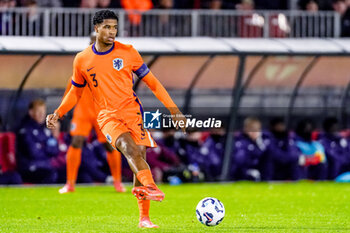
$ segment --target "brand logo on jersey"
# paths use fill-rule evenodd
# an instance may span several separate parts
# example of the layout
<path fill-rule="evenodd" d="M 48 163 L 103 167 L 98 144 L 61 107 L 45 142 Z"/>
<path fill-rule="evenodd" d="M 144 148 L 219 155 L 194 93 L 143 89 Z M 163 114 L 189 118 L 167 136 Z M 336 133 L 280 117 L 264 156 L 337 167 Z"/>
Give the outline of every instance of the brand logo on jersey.
<path fill-rule="evenodd" d="M 88 72 L 94 68 L 95 67 L 90 67 L 92 68 L 87 69 L 87 73 Z"/>
<path fill-rule="evenodd" d="M 112 143 L 112 138 L 108 133 L 106 136 L 107 141 L 110 143 Z"/>
<path fill-rule="evenodd" d="M 159 112 L 159 110 L 158 108 L 156 112 L 144 112 L 144 128 L 148 129 L 151 128 L 159 129 L 161 126 L 160 122 L 161 124 L 160 116 L 163 114 Z"/>
<path fill-rule="evenodd" d="M 123 68 L 123 59 L 119 58 L 117 58 L 113 60 L 113 68 L 119 71 Z"/>

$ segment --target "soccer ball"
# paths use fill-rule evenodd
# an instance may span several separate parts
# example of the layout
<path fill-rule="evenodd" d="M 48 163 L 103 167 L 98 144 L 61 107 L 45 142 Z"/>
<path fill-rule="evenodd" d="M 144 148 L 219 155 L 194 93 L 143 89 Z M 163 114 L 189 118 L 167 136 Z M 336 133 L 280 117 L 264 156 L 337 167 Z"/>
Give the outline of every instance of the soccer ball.
<path fill-rule="evenodd" d="M 208 197 L 203 199 L 197 204 L 196 211 L 197 218 L 201 223 L 207 226 L 215 226 L 219 224 L 223 219 L 225 215 L 225 211 L 224 206 L 218 199 L 210 197 Z"/>

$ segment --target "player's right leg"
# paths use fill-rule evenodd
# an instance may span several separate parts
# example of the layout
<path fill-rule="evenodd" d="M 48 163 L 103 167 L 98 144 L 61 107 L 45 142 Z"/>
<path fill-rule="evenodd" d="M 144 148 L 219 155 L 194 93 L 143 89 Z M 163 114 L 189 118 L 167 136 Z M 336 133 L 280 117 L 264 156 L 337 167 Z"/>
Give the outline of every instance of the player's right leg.
<path fill-rule="evenodd" d="M 132 171 L 143 186 L 135 187 L 133 189 L 133 193 L 138 199 L 143 200 L 147 200 L 162 201 L 164 198 L 164 193 L 158 189 L 153 179 L 149 166 L 145 160 L 145 156 L 146 150 L 144 146 L 138 146 L 134 141 L 130 133 L 126 132 L 121 134 L 115 141 L 115 145 L 122 153 L 126 158 Z"/>
<path fill-rule="evenodd" d="M 67 180 L 65 186 L 59 190 L 59 193 L 64 194 L 62 193 L 74 192 L 75 190 L 75 185 L 77 178 L 79 168 L 81 161 L 81 153 L 83 144 L 85 140 L 85 136 L 77 136 L 77 135 L 72 137 L 72 142 L 67 152 L 66 160 Z"/>

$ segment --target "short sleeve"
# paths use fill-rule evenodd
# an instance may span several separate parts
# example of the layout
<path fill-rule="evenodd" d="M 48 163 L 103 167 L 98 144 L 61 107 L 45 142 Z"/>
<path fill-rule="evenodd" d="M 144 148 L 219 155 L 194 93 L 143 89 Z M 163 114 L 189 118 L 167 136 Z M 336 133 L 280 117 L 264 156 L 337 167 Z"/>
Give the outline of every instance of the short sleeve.
<path fill-rule="evenodd" d="M 77 55 L 74 60 L 73 65 L 73 71 L 72 82 L 71 80 L 72 85 L 76 86 L 77 87 L 85 87 L 86 83 L 86 81 L 82 73 L 81 72 L 80 66 L 79 59 L 78 55 Z"/>

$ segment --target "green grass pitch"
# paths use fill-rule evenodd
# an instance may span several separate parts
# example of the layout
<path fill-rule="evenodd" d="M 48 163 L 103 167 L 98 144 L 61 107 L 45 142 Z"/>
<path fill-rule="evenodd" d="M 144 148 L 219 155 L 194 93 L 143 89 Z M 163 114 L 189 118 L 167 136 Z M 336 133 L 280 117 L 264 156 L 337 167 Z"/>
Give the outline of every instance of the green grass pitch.
<path fill-rule="evenodd" d="M 350 232 L 350 185 L 324 182 L 316 183 L 310 182 L 288 183 L 259 183 L 239 182 L 224 184 L 192 184 L 176 186 L 161 185 L 160 187 L 166 194 L 166 199 L 161 203 L 151 202 L 151 218 L 155 224 L 159 224 L 160 229 L 137 229 L 138 213 L 136 199 L 131 195 L 129 186 L 127 193 L 121 194 L 115 192 L 111 186 L 78 186 L 75 193 L 62 195 L 58 194 L 58 187 L 20 187 L 0 188 L 0 232 L 159 232 L 283 232 Z M 219 226 L 207 227 L 199 223 L 195 215 L 195 208 L 199 200 L 207 196 L 219 198 L 225 206 L 226 215 L 223 221 Z"/>

